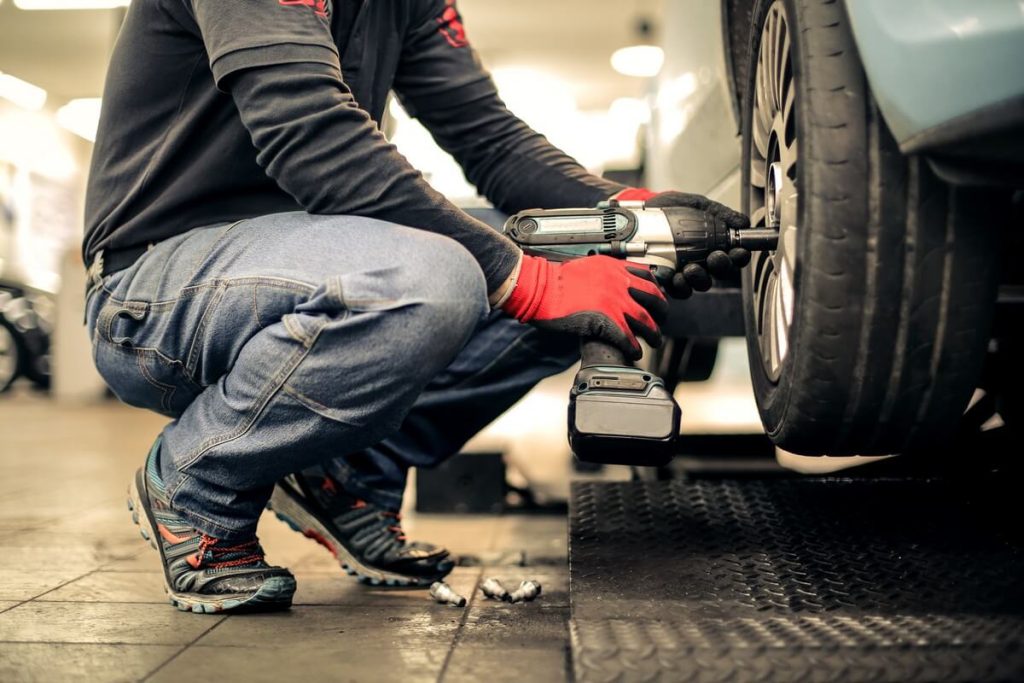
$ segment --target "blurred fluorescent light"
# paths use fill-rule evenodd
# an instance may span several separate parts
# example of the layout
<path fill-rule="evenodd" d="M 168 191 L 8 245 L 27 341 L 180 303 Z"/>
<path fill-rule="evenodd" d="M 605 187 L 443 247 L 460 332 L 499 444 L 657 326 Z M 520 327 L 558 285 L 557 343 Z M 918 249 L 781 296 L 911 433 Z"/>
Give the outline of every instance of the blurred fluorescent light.
<path fill-rule="evenodd" d="M 0 108 L 0 172 L 4 168 L 5 162 L 18 169 L 59 181 L 63 181 L 73 177 L 77 170 L 77 163 L 65 136 L 58 135 L 58 127 L 52 117 L 46 116 L 17 107 Z M 18 198 L 20 190 L 16 189 L 9 193 L 10 197 Z M 0 235 L 0 245 L 4 241 Z"/>
<path fill-rule="evenodd" d="M 129 6 L 131 0 L 14 0 L 15 6 L 23 10 L 89 10 L 110 9 Z"/>
<path fill-rule="evenodd" d="M 0 73 L 0 97 L 30 111 L 39 111 L 44 105 L 47 98 L 47 92 L 42 88 L 8 74 Z"/>
<path fill-rule="evenodd" d="M 61 126 L 73 133 L 91 142 L 95 141 L 100 112 L 101 98 L 81 98 L 72 100 L 58 110 L 56 115 L 57 121 Z"/>
<path fill-rule="evenodd" d="M 577 112 L 577 104 L 572 85 L 547 71 L 525 67 L 501 67 L 494 70 L 492 74 L 500 95 L 512 112 L 543 134 L 547 134 L 567 123 Z"/>
<path fill-rule="evenodd" d="M 634 45 L 616 50 L 611 57 L 612 67 L 618 72 L 624 75 L 636 77 L 652 77 L 658 74 L 664 62 L 664 53 L 661 47 L 650 45 Z"/>
<path fill-rule="evenodd" d="M 692 115 L 694 107 L 690 99 L 697 91 L 699 84 L 696 74 L 692 72 L 687 72 L 670 79 L 662 79 L 656 99 L 656 105 L 659 121 L 657 128 L 661 144 L 671 145 L 687 126 Z"/>
<path fill-rule="evenodd" d="M 608 111 L 608 115 L 612 121 L 625 125 L 631 125 L 635 127 L 649 123 L 651 118 L 651 113 L 649 105 L 642 99 L 630 97 L 622 97 L 614 100 L 611 104 Z"/>

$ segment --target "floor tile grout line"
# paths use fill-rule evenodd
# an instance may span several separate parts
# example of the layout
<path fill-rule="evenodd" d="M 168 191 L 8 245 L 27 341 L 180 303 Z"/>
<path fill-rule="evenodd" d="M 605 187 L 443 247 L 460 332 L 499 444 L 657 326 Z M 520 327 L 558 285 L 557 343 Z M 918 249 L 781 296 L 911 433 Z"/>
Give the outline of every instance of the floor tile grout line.
<path fill-rule="evenodd" d="M 161 600 L 84 600 L 61 599 L 57 600 L 52 599 L 48 600 L 40 600 L 34 597 L 31 601 L 37 602 L 41 604 L 50 604 L 101 605 L 109 604 L 112 605 L 166 605 L 169 601 L 165 598 Z M 38 597 L 41 597 L 46 594 L 42 594 Z"/>
<path fill-rule="evenodd" d="M 25 645 L 29 644 L 44 645 L 108 646 L 147 647 L 180 647 L 181 643 L 154 642 L 114 641 L 64 641 L 58 640 L 54 641 L 48 640 L 0 640 L 0 645 Z M 186 647 L 191 646 L 190 642 Z"/>
<path fill-rule="evenodd" d="M 38 602 L 39 604 L 58 605 L 167 605 L 167 599 L 142 601 L 138 600 L 76 600 L 70 599 L 52 600 L 40 600 L 33 598 L 26 600 L 10 600 L 14 603 L 9 607 L 0 609 L 0 613 L 29 602 Z M 320 608 L 344 608 L 369 607 L 398 610 L 411 608 L 417 606 L 420 602 L 404 604 L 382 604 L 378 602 L 366 601 L 368 602 L 333 602 L 293 603 L 292 609 Z M 566 605 L 547 604 L 537 607 L 541 610 L 566 609 Z"/>
<path fill-rule="evenodd" d="M 224 615 L 223 617 L 188 643 L 184 645 L 181 649 L 159 665 L 140 680 L 140 683 L 144 683 L 149 680 L 161 670 L 176 659 L 183 654 L 190 648 L 220 625 L 229 619 L 229 615 Z"/>
<path fill-rule="evenodd" d="M 5 608 L 0 609 L 0 614 L 2 614 L 26 603 L 32 599 L 27 599 L 29 600 L 11 601 L 15 603 Z"/>
<path fill-rule="evenodd" d="M 475 603 L 478 591 L 485 569 L 481 567 L 478 572 L 470 595 L 453 638 L 438 675 L 437 683 L 442 683 L 445 677 L 452 658 L 462 636 L 471 609 Z"/>
<path fill-rule="evenodd" d="M 36 601 L 39 598 L 60 589 L 77 581 L 87 577 L 99 570 L 97 569 L 93 569 L 60 584 L 28 599 L 23 604 Z M 47 601 L 39 601 L 43 603 Z"/>

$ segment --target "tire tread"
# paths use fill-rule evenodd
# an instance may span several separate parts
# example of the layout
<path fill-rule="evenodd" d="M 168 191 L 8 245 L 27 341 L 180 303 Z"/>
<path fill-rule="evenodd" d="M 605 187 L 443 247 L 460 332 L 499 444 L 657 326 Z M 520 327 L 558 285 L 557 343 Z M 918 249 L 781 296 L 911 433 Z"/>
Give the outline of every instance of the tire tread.
<path fill-rule="evenodd" d="M 763 372 L 756 337 L 748 344 L 758 403 L 769 435 L 783 448 L 799 453 L 862 454 L 894 453 L 924 448 L 948 436 L 969 399 L 980 371 L 995 297 L 995 231 L 985 226 L 983 202 L 939 182 L 923 159 L 902 157 L 870 94 L 842 3 L 835 0 L 782 0 L 791 27 L 794 76 L 804 79 L 797 87 L 798 126 L 805 132 L 800 137 L 801 223 L 797 304 L 789 351 L 779 383 L 773 386 Z M 772 0 L 759 0 L 753 14 L 756 29 L 750 54 L 757 56 L 759 29 Z M 752 66 L 747 87 L 754 82 Z"/>

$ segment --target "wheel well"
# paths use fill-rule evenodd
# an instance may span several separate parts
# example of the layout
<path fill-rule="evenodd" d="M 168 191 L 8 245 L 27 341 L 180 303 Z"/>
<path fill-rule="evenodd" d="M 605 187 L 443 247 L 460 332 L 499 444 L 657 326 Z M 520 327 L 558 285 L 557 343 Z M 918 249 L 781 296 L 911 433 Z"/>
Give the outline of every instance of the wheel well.
<path fill-rule="evenodd" d="M 730 80 L 730 92 L 732 99 L 734 118 L 738 133 L 740 126 L 740 109 L 743 99 L 743 84 L 747 82 L 748 56 L 750 47 L 752 16 L 755 0 L 722 0 L 723 21 L 722 21 L 727 73 Z"/>

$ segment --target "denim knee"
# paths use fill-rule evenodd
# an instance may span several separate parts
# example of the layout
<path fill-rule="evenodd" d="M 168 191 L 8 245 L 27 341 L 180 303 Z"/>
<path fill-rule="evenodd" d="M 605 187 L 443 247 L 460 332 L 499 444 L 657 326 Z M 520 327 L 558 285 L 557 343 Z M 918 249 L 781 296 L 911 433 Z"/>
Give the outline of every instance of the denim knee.
<path fill-rule="evenodd" d="M 422 258 L 404 260 L 397 275 L 402 281 L 407 299 L 415 303 L 406 322 L 408 333 L 414 336 L 419 348 L 432 348 L 447 357 L 458 352 L 489 312 L 485 279 L 478 263 L 463 246 L 448 238 L 430 236 L 429 248 L 425 249 Z"/>
<path fill-rule="evenodd" d="M 284 330 L 310 349 L 302 363 L 291 375 L 287 383 L 291 395 L 309 397 L 308 404 L 351 424 L 367 424 L 372 413 L 375 421 L 387 420 L 404 411 L 421 387 L 449 364 L 486 317 L 489 309 L 485 280 L 479 265 L 466 249 L 453 240 L 425 233 L 412 234 L 364 269 L 329 278 L 309 297 L 283 318 Z"/>

